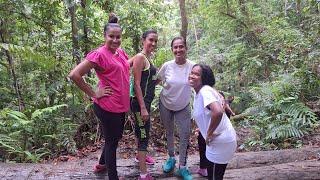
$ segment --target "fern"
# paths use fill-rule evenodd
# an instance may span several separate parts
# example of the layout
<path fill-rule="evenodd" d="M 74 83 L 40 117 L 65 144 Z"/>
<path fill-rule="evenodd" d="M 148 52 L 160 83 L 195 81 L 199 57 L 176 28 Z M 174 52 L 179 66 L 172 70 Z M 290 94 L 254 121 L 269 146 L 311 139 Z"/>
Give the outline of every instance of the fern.
<path fill-rule="evenodd" d="M 253 106 L 256 113 L 252 115 L 251 119 L 254 119 L 254 128 L 257 133 L 260 134 L 260 139 L 266 143 L 275 142 L 281 142 L 288 138 L 300 138 L 309 133 L 312 128 L 317 127 L 319 124 L 318 116 L 299 99 L 302 89 L 298 78 L 295 77 L 291 74 L 285 74 L 275 81 L 267 83 L 263 83 L 259 86 L 255 87 L 250 90 L 250 93 L 253 99 Z M 252 108 L 245 110 L 248 112 L 252 111 Z"/>
<path fill-rule="evenodd" d="M 303 136 L 303 135 L 307 133 L 307 131 L 303 129 L 300 128 L 302 127 L 297 127 L 296 125 L 292 124 L 287 124 L 277 125 L 273 124 L 267 128 L 266 139 L 271 140 L 282 140 L 288 138 L 294 137 L 298 138 Z"/>
<path fill-rule="evenodd" d="M 297 103 L 289 104 L 284 105 L 281 110 L 282 110 L 283 113 L 289 116 L 291 116 L 294 121 L 294 124 L 296 124 L 299 126 L 312 126 L 313 124 L 317 124 L 318 119 L 315 113 L 311 111 L 311 109 L 307 107 L 307 106 L 300 102 Z"/>
<path fill-rule="evenodd" d="M 0 111 L 0 117 L 2 120 L 0 124 L 0 148 L 4 149 L 5 155 L 7 157 L 15 157 L 15 160 L 25 162 L 31 161 L 36 162 L 51 152 L 49 151 L 55 152 L 55 150 L 66 150 L 74 153 L 75 145 L 73 135 L 77 125 L 70 122 L 70 118 L 61 117 L 57 112 L 68 105 L 63 104 L 36 110 L 32 113 L 24 113 L 8 109 L 4 109 Z M 49 144 L 50 150 L 48 150 L 45 144 Z M 68 140 L 68 143 L 59 143 L 64 141 Z"/>
<path fill-rule="evenodd" d="M 61 104 L 63 105 L 57 105 L 50 107 L 49 107 L 42 109 L 38 109 L 32 113 L 31 118 L 31 119 L 40 118 L 46 115 L 47 114 L 51 114 L 62 108 L 67 107 L 67 105 L 65 104 Z"/>
<path fill-rule="evenodd" d="M 9 136 L 2 134 L 0 134 L 0 147 L 2 147 L 6 149 L 9 149 L 14 151 L 16 149 L 15 146 L 15 145 L 18 141 L 14 139 L 13 139 Z"/>
<path fill-rule="evenodd" d="M 13 126 L 16 127 L 14 126 L 18 126 L 22 125 L 23 126 L 28 124 L 32 122 L 29 119 L 25 114 L 18 111 L 11 111 L 9 112 L 8 113 L 8 117 L 13 119 L 15 122 Z"/>

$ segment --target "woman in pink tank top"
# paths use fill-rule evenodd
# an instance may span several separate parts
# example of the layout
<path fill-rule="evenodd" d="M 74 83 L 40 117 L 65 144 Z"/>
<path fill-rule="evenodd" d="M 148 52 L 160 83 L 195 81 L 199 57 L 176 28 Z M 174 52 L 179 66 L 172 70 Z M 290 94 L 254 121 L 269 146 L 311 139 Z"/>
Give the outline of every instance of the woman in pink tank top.
<path fill-rule="evenodd" d="M 109 179 L 115 180 L 119 179 L 116 168 L 116 150 L 118 145 L 118 141 L 121 139 L 123 131 L 125 119 L 125 114 L 129 109 L 130 100 L 129 97 L 129 75 L 130 77 L 128 58 L 127 54 L 120 48 L 122 31 L 116 16 L 112 15 L 109 17 L 109 21 L 104 28 L 104 32 L 105 44 L 87 54 L 86 58 L 70 72 L 69 76 L 80 89 L 94 100 L 94 110 L 101 123 L 105 140 L 105 144 L 98 164 L 94 166 L 94 172 L 98 173 L 105 172 L 108 168 L 108 173 Z M 83 80 L 83 76 L 88 73 L 91 69 L 95 69 L 96 74 L 99 80 L 96 90 L 94 90 Z"/>

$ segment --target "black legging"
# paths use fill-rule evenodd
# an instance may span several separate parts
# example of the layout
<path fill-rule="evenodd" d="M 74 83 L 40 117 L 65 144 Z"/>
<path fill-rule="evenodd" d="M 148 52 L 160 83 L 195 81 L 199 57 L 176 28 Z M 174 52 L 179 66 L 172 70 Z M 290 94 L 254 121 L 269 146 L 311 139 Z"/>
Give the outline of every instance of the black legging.
<path fill-rule="evenodd" d="M 209 161 L 209 166 L 207 168 L 208 176 L 208 180 L 223 180 L 223 178 L 227 165 L 228 164 L 220 164 L 214 163 Z"/>
<path fill-rule="evenodd" d="M 207 159 L 205 154 L 206 150 L 206 144 L 205 140 L 199 131 L 198 139 L 198 143 L 200 159 L 200 168 L 202 169 L 207 168 L 208 175 L 208 179 L 211 180 L 222 180 L 224 175 L 225 170 L 227 166 L 227 164 L 219 164 L 211 162 Z"/>
<path fill-rule="evenodd" d="M 96 115 L 99 119 L 101 123 L 102 127 L 103 134 L 105 139 L 105 143 L 101 156 L 99 160 L 99 164 L 103 164 L 101 165 L 107 164 L 108 176 L 110 180 L 118 180 L 118 177 L 116 167 L 116 151 L 118 144 L 119 141 L 122 137 L 122 135 L 124 127 L 125 117 L 125 113 L 114 113 L 103 110 L 99 105 L 95 104 L 94 105 L 94 111 Z"/>
<path fill-rule="evenodd" d="M 205 140 L 199 131 L 198 138 L 198 144 L 200 159 L 200 168 L 202 169 L 206 169 L 209 165 L 209 161 L 207 159 L 205 154 L 206 150 L 206 144 Z"/>

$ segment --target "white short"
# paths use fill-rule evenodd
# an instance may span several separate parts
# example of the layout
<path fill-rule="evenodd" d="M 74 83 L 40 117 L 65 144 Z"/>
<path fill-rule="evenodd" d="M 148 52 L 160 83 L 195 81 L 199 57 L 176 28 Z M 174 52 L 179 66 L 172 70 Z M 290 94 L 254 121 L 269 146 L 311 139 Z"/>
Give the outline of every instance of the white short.
<path fill-rule="evenodd" d="M 214 143 L 210 144 L 210 146 L 207 145 L 206 148 L 206 156 L 208 160 L 214 163 L 221 164 L 227 164 L 232 158 L 235 152 L 237 147 L 237 142 L 235 141 L 231 141 L 233 142 L 225 143 Z"/>

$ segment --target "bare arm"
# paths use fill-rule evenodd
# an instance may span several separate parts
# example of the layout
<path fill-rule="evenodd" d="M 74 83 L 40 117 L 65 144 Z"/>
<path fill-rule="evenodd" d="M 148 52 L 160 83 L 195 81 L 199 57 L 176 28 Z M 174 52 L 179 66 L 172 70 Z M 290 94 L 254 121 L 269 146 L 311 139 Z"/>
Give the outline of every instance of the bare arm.
<path fill-rule="evenodd" d="M 91 69 L 96 68 L 97 68 L 95 64 L 87 60 L 84 60 L 79 64 L 69 73 L 68 77 L 86 94 L 90 97 L 100 98 L 101 97 L 105 96 L 110 95 L 111 91 L 110 89 L 106 89 L 98 90 L 96 93 L 91 87 L 91 86 L 84 81 L 83 76 L 88 73 Z M 106 88 L 108 88 L 107 86 Z"/>
<path fill-rule="evenodd" d="M 218 126 L 221 121 L 223 114 L 224 110 L 223 112 L 222 106 L 218 103 L 220 102 L 213 102 L 207 106 L 210 110 L 212 112 L 211 119 L 207 133 L 206 144 L 210 143 L 215 136 L 220 135 L 215 133 L 214 132 Z"/>
<path fill-rule="evenodd" d="M 158 79 L 156 81 L 156 85 L 159 85 L 162 81 L 163 83 L 162 78 L 164 78 L 160 76 L 163 76 L 165 66 L 163 65 L 159 68 L 158 75 L 157 73 Z"/>
<path fill-rule="evenodd" d="M 129 58 L 131 59 L 128 59 L 128 62 L 131 68 L 133 65 L 133 58 Z"/>
<path fill-rule="evenodd" d="M 143 56 L 141 55 L 136 55 L 133 60 L 133 68 L 134 82 L 134 86 L 135 94 L 139 104 L 142 118 L 145 122 L 146 121 L 149 119 L 149 114 L 147 111 L 143 98 L 143 96 L 140 84 L 141 82 L 141 78 L 142 72 L 144 68 L 145 64 L 145 60 Z"/>
<path fill-rule="evenodd" d="M 229 113 L 233 116 L 236 114 L 232 111 L 232 110 L 228 103 L 226 103 L 225 106 L 225 111 Z"/>

